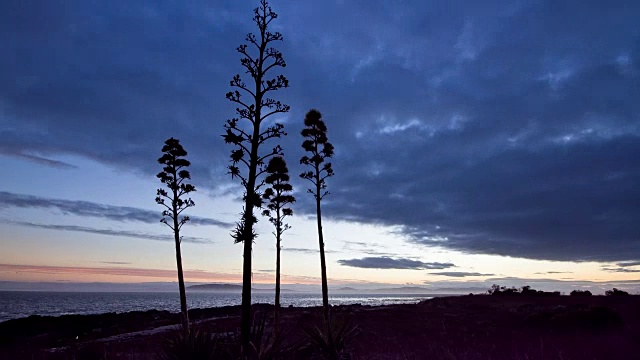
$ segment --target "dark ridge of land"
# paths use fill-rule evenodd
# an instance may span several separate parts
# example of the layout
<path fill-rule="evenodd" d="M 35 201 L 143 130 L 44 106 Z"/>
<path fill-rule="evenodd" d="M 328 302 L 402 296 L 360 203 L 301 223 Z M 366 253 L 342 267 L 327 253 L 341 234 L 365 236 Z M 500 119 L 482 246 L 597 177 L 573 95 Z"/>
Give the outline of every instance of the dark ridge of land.
<path fill-rule="evenodd" d="M 372 290 L 365 291 L 369 293 L 388 294 L 429 294 L 433 293 L 433 290 L 428 289 L 420 287 L 414 287 L 406 286 L 408 287 L 385 288 L 374 289 Z"/>
<path fill-rule="evenodd" d="M 187 286 L 186 289 L 189 290 L 212 291 L 225 292 L 242 292 L 242 285 L 226 284 L 201 284 L 199 285 L 195 285 Z"/>
<path fill-rule="evenodd" d="M 201 284 L 199 285 L 195 285 L 187 286 L 186 289 L 188 291 L 197 291 L 214 292 L 237 293 L 242 293 L 242 286 L 233 284 Z M 258 292 L 262 293 L 267 292 L 274 293 L 275 289 L 256 288 L 252 288 L 252 292 Z M 284 293 L 295 292 L 295 291 L 288 289 L 284 288 L 280 291 Z"/>
<path fill-rule="evenodd" d="M 358 328 L 359 335 L 352 341 L 349 349 L 352 359 L 382 360 L 397 359 L 626 359 L 637 357 L 640 340 L 640 296 L 543 297 L 474 295 L 436 298 L 416 304 L 377 306 L 350 305 L 333 307 L 332 311 L 338 319 L 347 319 Z M 179 322 L 178 314 L 160 311 L 148 311 L 119 314 L 83 315 L 69 315 L 57 317 L 32 316 L 0 323 L 0 359 L 78 359 L 83 354 L 101 354 L 96 358 L 119 359 L 157 359 L 166 338 L 176 329 Z M 216 308 L 189 310 L 190 320 L 202 331 L 219 334 L 235 333 L 239 326 L 240 306 Z M 281 310 L 282 328 L 287 342 L 299 343 L 305 339 L 303 330 L 322 323 L 320 307 L 300 308 L 288 307 Z M 254 314 L 263 314 L 268 317 L 267 328 L 273 311 L 273 305 L 258 304 L 253 306 Z M 309 353 L 291 354 L 290 359 L 309 359 Z"/>
<path fill-rule="evenodd" d="M 357 289 L 356 289 L 352 287 L 343 287 L 335 289 L 335 291 L 343 291 L 341 292 L 350 291 L 357 292 L 362 291 Z"/>
<path fill-rule="evenodd" d="M 478 287 L 456 288 L 427 288 L 416 286 L 402 286 L 404 287 L 385 288 L 363 289 L 358 289 L 351 287 L 342 287 L 334 289 L 333 291 L 342 292 L 350 292 L 356 294 L 373 294 L 418 295 L 439 296 L 437 297 L 448 296 L 456 296 L 465 295 L 469 293 L 486 291 L 486 289 Z"/>

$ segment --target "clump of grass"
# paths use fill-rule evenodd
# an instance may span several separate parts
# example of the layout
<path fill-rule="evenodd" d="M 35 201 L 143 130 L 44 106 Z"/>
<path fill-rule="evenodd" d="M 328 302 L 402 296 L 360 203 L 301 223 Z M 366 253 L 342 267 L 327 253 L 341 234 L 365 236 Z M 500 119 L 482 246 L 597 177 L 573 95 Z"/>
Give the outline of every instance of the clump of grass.
<path fill-rule="evenodd" d="M 244 355 L 242 352 L 240 334 L 238 331 L 224 342 L 223 346 L 225 350 L 225 359 L 241 359 L 239 358 L 254 360 L 274 360 L 287 358 L 295 349 L 295 345 L 285 346 L 282 340 L 283 336 L 276 337 L 274 332 L 268 330 L 272 327 L 267 326 L 267 316 L 258 312 L 252 322 L 250 334 L 250 348 L 245 350 Z"/>
<path fill-rule="evenodd" d="M 358 327 L 348 320 L 338 320 L 331 318 L 322 329 L 317 326 L 303 330 L 308 338 L 309 342 L 308 347 L 320 358 L 326 360 L 337 360 L 350 359 L 349 347 L 352 341 L 359 333 Z"/>
<path fill-rule="evenodd" d="M 266 323 L 267 317 L 263 314 L 256 314 L 256 317 L 252 323 L 250 335 L 250 347 L 246 352 L 245 356 L 247 359 L 260 360 L 272 360 L 277 358 L 278 348 L 273 333 L 266 331 Z M 237 344 L 240 344 L 239 340 Z"/>
<path fill-rule="evenodd" d="M 218 338 L 209 333 L 194 329 L 190 331 L 178 330 L 170 337 L 165 340 L 161 358 L 165 360 L 212 360 L 217 358 L 218 348 Z"/>

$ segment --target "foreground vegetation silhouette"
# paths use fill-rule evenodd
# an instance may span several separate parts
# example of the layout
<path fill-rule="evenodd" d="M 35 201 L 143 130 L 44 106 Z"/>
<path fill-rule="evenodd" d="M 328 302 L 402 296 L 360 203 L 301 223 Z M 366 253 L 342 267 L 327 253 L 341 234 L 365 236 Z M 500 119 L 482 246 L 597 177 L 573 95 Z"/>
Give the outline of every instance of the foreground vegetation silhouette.
<path fill-rule="evenodd" d="M 283 56 L 272 44 L 284 40 L 280 32 L 270 32 L 270 24 L 278 17 L 265 0 L 261 0 L 259 5 L 254 11 L 253 20 L 259 31 L 257 36 L 250 32 L 246 37 L 246 43 L 239 46 L 237 50 L 242 56 L 241 65 L 253 80 L 248 84 L 244 82 L 239 74 L 234 76 L 229 85 L 234 89 L 226 94 L 227 99 L 237 105 L 236 112 L 237 117 L 228 120 L 224 126 L 226 131 L 223 137 L 225 142 L 236 147 L 231 153 L 231 164 L 228 168 L 232 178 L 239 179 L 244 189 L 244 208 L 234 234 L 235 241 L 243 243 L 243 274 L 241 336 L 243 348 L 250 349 L 251 306 L 252 245 L 255 237 L 254 224 L 258 221 L 254 214 L 254 208 L 260 208 L 262 203 L 260 189 L 264 182 L 261 178 L 266 172 L 266 162 L 273 156 L 282 155 L 280 144 L 265 152 L 261 150 L 269 140 L 286 135 L 283 124 L 278 123 L 268 126 L 263 126 L 266 119 L 276 114 L 289 112 L 289 106 L 269 97 L 268 94 L 289 86 L 287 78 L 281 74 L 268 78 L 272 70 L 286 66 Z"/>
<path fill-rule="evenodd" d="M 190 198 L 184 198 L 190 193 L 196 191 L 196 188 L 191 184 L 187 182 L 191 177 L 189 172 L 186 168 L 190 166 L 190 162 L 185 159 L 187 153 L 177 139 L 169 138 L 162 148 L 163 155 L 157 161 L 163 165 L 163 170 L 157 174 L 157 178 L 169 189 L 157 189 L 156 203 L 163 206 L 165 209 L 162 213 L 163 218 L 159 220 L 173 230 L 174 236 L 179 288 L 183 331 L 189 332 L 189 323 L 186 298 L 186 294 L 182 264 L 181 247 L 182 236 L 180 235 L 180 231 L 185 223 L 189 222 L 189 217 L 181 215 L 186 209 L 195 205 L 194 201 Z M 164 201 L 169 200 L 169 205 Z"/>
<path fill-rule="evenodd" d="M 640 295 L 604 296 L 492 296 L 485 293 L 471 296 L 438 297 L 418 303 L 379 307 L 352 305 L 334 306 L 331 311 L 336 320 L 333 334 L 325 333 L 321 308 L 281 308 L 282 336 L 275 342 L 271 328 L 274 305 L 254 304 L 255 318 L 250 332 L 251 346 L 244 354 L 247 359 L 367 359 L 384 360 L 407 359 L 486 359 L 501 360 L 524 359 L 628 359 L 637 353 L 637 336 L 640 332 Z M 174 333 L 167 331 L 180 323 L 180 314 L 154 310 L 138 312 L 50 317 L 33 316 L 0 323 L 0 359 L 62 360 L 67 359 L 156 359 L 168 354 L 173 359 L 201 359 L 214 353 L 217 360 L 238 359 L 243 355 L 238 327 L 242 306 L 189 309 L 192 329 L 188 334 L 177 329 Z M 358 327 L 341 326 L 350 323 Z M 308 332 L 317 328 L 316 334 Z M 330 347 L 329 335 L 333 336 Z"/>
<path fill-rule="evenodd" d="M 328 329 L 330 318 L 328 296 L 328 284 L 326 271 L 325 248 L 322 225 L 321 200 L 328 195 L 326 179 L 334 175 L 331 163 L 325 160 L 332 157 L 334 153 L 334 146 L 328 141 L 327 134 L 327 127 L 322 118 L 321 114 L 318 110 L 312 109 L 306 115 L 304 121 L 305 126 L 301 132 L 303 139 L 302 147 L 309 155 L 302 156 L 300 163 L 311 168 L 311 170 L 301 173 L 300 177 L 311 182 L 313 186 L 307 190 L 314 197 L 316 204 L 317 226 L 320 256 L 323 308 L 324 319 Z"/>
<path fill-rule="evenodd" d="M 283 157 L 277 156 L 271 159 L 267 167 L 268 176 L 264 182 L 270 186 L 263 192 L 263 197 L 268 203 L 263 211 L 262 215 L 267 216 L 275 228 L 276 246 L 275 293 L 274 332 L 277 339 L 279 332 L 280 297 L 281 251 L 281 242 L 282 234 L 291 227 L 283 221 L 287 217 L 293 215 L 293 210 L 288 206 L 296 201 L 292 194 L 293 188 L 290 182 L 290 177 L 286 162 Z"/>
<path fill-rule="evenodd" d="M 488 294 L 496 296 L 515 296 L 519 295 L 522 296 L 560 296 L 561 294 L 559 291 L 547 292 L 540 290 L 536 290 L 526 285 L 519 289 L 512 287 L 501 286 L 494 284 L 491 289 L 487 291 Z"/>

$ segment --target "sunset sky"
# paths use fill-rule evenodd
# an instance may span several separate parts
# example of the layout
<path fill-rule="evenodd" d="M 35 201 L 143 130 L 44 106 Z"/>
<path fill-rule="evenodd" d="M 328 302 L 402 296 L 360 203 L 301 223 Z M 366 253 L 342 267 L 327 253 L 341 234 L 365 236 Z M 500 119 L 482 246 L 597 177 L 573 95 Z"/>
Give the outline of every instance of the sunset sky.
<path fill-rule="evenodd" d="M 562 290 L 618 287 L 640 293 L 640 1 L 606 1 L 338 0 L 334 1 L 274 0 L 271 4 L 279 16 L 272 26 L 285 37 L 278 45 L 284 56 L 290 87 L 272 95 L 291 106 L 291 112 L 277 118 L 289 134 L 282 141 L 298 201 L 283 240 L 283 283 L 318 284 L 320 272 L 314 203 L 299 175 L 303 116 L 311 107 L 321 110 L 336 152 L 332 161 L 336 175 L 328 180 L 330 194 L 322 204 L 330 286 L 411 285 L 432 288 L 487 288 L 494 283 Z M 242 189 L 225 173 L 231 147 L 222 142 L 223 121 L 234 116 L 234 105 L 225 99 L 231 78 L 242 70 L 236 48 L 255 27 L 250 18 L 259 1 L 86 1 L 5 0 L 0 3 L 0 252 L 0 282 L 175 282 L 175 254 L 171 230 L 159 222 L 162 208 L 154 202 L 162 143 L 169 137 L 177 137 L 189 153 L 196 206 L 188 211 L 194 220 L 184 226 L 183 260 L 188 282 L 240 282 L 243 250 L 229 236 L 242 208 Z M 269 222 L 261 217 L 255 247 L 253 282 L 267 284 L 274 282 L 275 242 Z"/>

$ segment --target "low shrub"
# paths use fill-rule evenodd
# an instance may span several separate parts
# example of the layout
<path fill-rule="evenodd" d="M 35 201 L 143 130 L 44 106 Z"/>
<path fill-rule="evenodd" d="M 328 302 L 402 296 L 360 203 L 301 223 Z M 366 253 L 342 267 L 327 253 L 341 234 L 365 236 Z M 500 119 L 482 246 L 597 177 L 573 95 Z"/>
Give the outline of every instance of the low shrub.
<path fill-rule="evenodd" d="M 359 331 L 358 327 L 348 320 L 338 320 L 331 318 L 329 322 L 322 329 L 316 326 L 312 328 L 307 328 L 304 331 L 308 338 L 309 342 L 308 346 L 313 353 L 320 358 L 326 360 L 337 360 L 350 359 L 349 350 L 350 343 L 358 335 Z"/>
<path fill-rule="evenodd" d="M 606 296 L 627 296 L 630 294 L 627 292 L 622 290 L 616 289 L 618 288 L 614 288 L 611 290 L 607 290 L 605 293 Z"/>
<path fill-rule="evenodd" d="M 195 329 L 188 332 L 181 330 L 176 331 L 173 335 L 165 340 L 161 358 L 165 360 L 212 360 L 217 358 L 217 354 L 219 350 L 218 345 L 218 338 L 209 333 Z"/>
<path fill-rule="evenodd" d="M 486 292 L 490 295 L 505 296 L 543 296 L 547 297 L 552 296 L 561 296 L 561 293 L 559 291 L 547 292 L 545 291 L 532 289 L 530 286 L 523 286 L 522 288 L 518 289 L 514 287 L 508 288 L 504 286 L 500 286 L 495 284 Z"/>
<path fill-rule="evenodd" d="M 581 296 L 583 297 L 588 296 L 592 296 L 592 293 L 588 290 L 573 290 L 572 292 L 571 290 L 570 296 Z"/>

